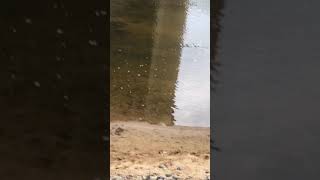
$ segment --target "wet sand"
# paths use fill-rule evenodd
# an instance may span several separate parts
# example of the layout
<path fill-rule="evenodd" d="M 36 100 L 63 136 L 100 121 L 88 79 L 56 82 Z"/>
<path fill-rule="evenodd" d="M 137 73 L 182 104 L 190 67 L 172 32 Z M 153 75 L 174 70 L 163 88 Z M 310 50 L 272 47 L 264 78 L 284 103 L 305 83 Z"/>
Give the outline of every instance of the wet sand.
<path fill-rule="evenodd" d="M 110 147 L 111 157 L 111 177 L 122 179 L 119 177 L 130 179 L 147 179 L 148 175 L 151 179 L 153 178 L 162 177 L 166 179 L 207 179 L 210 175 L 210 129 L 208 128 L 189 127 L 177 126 L 152 125 L 144 122 L 122 122 L 119 121 L 111 123 L 110 130 L 111 143 Z"/>

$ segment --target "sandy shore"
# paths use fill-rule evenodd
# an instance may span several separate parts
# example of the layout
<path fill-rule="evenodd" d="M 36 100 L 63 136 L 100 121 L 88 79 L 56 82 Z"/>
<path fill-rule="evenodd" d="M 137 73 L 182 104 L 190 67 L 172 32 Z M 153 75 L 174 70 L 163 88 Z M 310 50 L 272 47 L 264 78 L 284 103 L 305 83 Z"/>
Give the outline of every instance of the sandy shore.
<path fill-rule="evenodd" d="M 110 127 L 111 137 L 111 145 L 110 149 L 111 155 L 111 176 L 115 179 L 156 179 L 160 177 L 164 179 L 192 179 L 196 180 L 207 179 L 210 175 L 210 128 L 204 128 L 173 126 L 169 127 L 158 125 L 152 125 L 147 123 L 137 122 L 112 122 Z"/>

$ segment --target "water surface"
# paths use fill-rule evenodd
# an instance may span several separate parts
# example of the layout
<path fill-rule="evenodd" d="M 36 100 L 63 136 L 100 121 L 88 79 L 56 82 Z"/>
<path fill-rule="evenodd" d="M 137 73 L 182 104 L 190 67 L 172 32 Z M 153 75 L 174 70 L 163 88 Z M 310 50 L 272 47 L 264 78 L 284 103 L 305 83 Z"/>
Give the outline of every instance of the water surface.
<path fill-rule="evenodd" d="M 175 1 L 165 0 L 112 0 L 111 5 L 111 115 L 112 120 L 138 120 L 171 125 L 199 126 L 210 127 L 210 63 L 210 0 L 179 0 Z"/>

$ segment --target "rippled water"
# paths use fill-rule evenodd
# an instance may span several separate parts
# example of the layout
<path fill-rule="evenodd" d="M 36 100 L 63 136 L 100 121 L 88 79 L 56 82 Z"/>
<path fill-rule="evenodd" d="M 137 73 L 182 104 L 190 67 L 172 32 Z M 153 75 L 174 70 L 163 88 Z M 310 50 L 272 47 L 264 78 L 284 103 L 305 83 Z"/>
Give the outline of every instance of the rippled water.
<path fill-rule="evenodd" d="M 167 0 L 111 0 L 111 75 L 111 120 L 135 120 L 148 121 L 154 123 L 163 123 L 169 125 L 204 126 L 206 127 L 210 126 L 210 26 L 210 0 L 179 0 L 175 1 Z"/>

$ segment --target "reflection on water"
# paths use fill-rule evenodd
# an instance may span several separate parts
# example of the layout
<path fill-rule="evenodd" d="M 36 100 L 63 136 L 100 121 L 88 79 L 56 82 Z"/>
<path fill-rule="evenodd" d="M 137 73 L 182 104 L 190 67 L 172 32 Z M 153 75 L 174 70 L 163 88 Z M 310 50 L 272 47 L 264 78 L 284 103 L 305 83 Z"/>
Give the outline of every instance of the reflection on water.
<path fill-rule="evenodd" d="M 155 123 L 164 123 L 168 125 L 209 126 L 210 88 L 210 43 L 209 39 L 210 19 L 210 7 L 209 0 L 179 0 L 175 1 L 165 0 L 158 1 L 154 0 L 111 0 L 111 7 L 111 88 L 111 116 L 112 120 L 138 120 L 147 121 Z"/>

